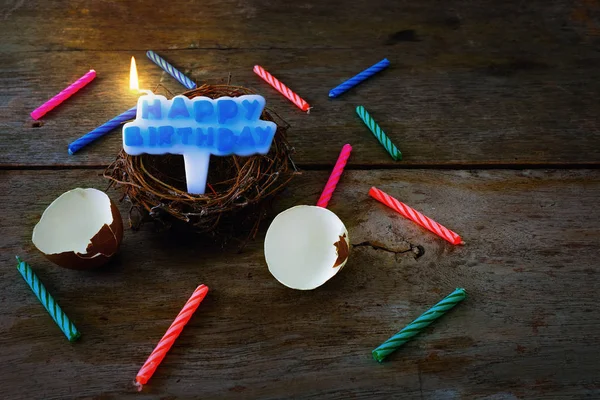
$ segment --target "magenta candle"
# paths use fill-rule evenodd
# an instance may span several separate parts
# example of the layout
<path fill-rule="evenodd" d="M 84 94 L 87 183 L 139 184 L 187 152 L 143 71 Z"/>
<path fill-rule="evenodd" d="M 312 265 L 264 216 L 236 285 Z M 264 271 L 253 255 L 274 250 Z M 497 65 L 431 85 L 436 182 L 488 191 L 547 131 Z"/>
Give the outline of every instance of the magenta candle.
<path fill-rule="evenodd" d="M 316 206 L 327 208 L 329 202 L 335 190 L 343 172 L 347 162 L 352 150 L 352 146 L 349 144 L 345 144 L 342 149 L 335 165 L 331 174 L 319 199 Z"/>
<path fill-rule="evenodd" d="M 91 70 L 72 84 L 52 98 L 42 105 L 36 109 L 30 114 L 33 119 L 37 120 L 69 98 L 70 97 L 93 80 L 96 76 L 95 70 Z"/>

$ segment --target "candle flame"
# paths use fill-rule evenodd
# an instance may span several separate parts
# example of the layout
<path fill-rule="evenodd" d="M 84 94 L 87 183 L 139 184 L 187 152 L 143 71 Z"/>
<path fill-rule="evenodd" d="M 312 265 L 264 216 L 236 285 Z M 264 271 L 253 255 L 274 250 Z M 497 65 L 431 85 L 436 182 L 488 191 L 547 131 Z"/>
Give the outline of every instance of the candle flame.
<path fill-rule="evenodd" d="M 132 55 L 131 59 L 130 72 L 130 89 L 132 90 L 139 91 L 139 85 L 137 69 L 135 59 Z"/>

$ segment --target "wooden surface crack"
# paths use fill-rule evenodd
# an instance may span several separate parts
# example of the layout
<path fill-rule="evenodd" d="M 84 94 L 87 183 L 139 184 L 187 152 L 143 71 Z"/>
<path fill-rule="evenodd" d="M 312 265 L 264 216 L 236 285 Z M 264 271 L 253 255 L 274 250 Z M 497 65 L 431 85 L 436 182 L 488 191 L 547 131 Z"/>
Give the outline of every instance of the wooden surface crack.
<path fill-rule="evenodd" d="M 365 241 L 355 244 L 351 244 L 352 247 L 370 247 L 375 250 L 380 250 L 391 253 L 396 254 L 413 253 L 415 258 L 416 259 L 420 258 L 425 252 L 424 247 L 420 245 L 416 245 L 409 243 L 410 248 L 405 250 L 395 250 L 386 246 L 380 242 L 374 241 Z"/>
<path fill-rule="evenodd" d="M 420 396 L 421 400 L 424 400 L 423 391 L 422 374 L 421 369 L 419 364 L 417 367 L 418 374 L 419 388 Z"/>

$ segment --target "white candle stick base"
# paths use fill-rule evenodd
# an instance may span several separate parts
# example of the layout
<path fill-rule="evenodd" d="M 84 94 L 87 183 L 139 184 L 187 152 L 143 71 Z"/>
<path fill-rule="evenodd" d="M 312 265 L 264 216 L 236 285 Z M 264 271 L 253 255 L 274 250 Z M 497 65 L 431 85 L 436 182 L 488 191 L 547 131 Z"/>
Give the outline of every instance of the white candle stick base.
<path fill-rule="evenodd" d="M 204 194 L 205 190 L 208 172 L 210 157 L 210 153 L 200 152 L 192 152 L 184 154 L 184 160 L 186 176 L 187 190 L 189 194 Z"/>

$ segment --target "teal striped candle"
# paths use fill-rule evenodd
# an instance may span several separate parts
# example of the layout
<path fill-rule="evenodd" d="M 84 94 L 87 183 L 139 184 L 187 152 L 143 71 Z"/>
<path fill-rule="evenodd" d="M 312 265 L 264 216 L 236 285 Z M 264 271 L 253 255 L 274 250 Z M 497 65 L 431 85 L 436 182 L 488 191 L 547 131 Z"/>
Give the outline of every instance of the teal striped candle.
<path fill-rule="evenodd" d="M 17 256 L 16 258 L 18 262 L 17 269 L 21 274 L 34 293 L 56 323 L 66 336 L 70 342 L 73 342 L 80 338 L 80 333 L 58 305 L 52 296 L 51 296 L 27 263 L 23 261 Z"/>
<path fill-rule="evenodd" d="M 370 115 L 363 106 L 358 106 L 356 109 L 357 114 L 372 132 L 382 145 L 387 151 L 395 161 L 402 160 L 402 155 L 401 153 Z"/>
<path fill-rule="evenodd" d="M 466 291 L 462 288 L 458 288 L 404 328 L 398 332 L 378 347 L 372 351 L 373 358 L 379 362 L 381 362 L 390 354 L 398 349 L 412 338 L 418 334 L 425 328 L 448 311 L 466 298 Z"/>

